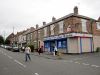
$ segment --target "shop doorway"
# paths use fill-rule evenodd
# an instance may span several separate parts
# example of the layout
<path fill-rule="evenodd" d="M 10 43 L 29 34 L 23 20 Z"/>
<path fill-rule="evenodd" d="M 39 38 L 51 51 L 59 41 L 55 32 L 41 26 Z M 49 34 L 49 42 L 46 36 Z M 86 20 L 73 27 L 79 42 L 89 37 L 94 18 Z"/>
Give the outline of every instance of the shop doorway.
<path fill-rule="evenodd" d="M 50 41 L 50 52 L 53 52 L 54 51 L 55 41 Z"/>

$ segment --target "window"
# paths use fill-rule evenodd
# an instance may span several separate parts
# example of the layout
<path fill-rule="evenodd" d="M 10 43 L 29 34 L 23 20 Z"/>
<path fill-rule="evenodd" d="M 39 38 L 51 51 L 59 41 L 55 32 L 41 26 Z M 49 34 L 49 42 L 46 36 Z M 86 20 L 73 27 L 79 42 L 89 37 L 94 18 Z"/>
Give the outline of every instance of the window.
<path fill-rule="evenodd" d="M 47 48 L 49 47 L 49 42 L 45 42 L 44 44 L 46 49 Z"/>
<path fill-rule="evenodd" d="M 58 23 L 59 25 L 59 33 L 63 33 L 63 21 L 62 21 Z"/>
<path fill-rule="evenodd" d="M 62 46 L 64 49 L 67 45 L 66 46 L 66 41 L 62 41 Z"/>
<path fill-rule="evenodd" d="M 86 20 L 85 19 L 81 19 L 82 25 L 82 32 L 87 32 L 86 24 Z"/>
<path fill-rule="evenodd" d="M 67 46 L 66 42 L 67 44 L 67 41 L 65 40 L 59 40 L 57 44 L 57 47 L 60 48 L 66 48 Z"/>
<path fill-rule="evenodd" d="M 40 36 L 41 30 L 38 30 L 38 38 L 41 38 L 41 34 Z"/>
<path fill-rule="evenodd" d="M 67 30 L 67 32 L 70 32 L 71 30 L 71 25 L 68 25 Z"/>
<path fill-rule="evenodd" d="M 54 24 L 50 26 L 51 35 L 54 35 L 54 31 L 55 25 Z"/>
<path fill-rule="evenodd" d="M 58 48 L 61 48 L 62 47 L 61 42 L 62 41 L 58 41 Z"/>
<path fill-rule="evenodd" d="M 47 27 L 45 27 L 44 30 L 44 37 L 48 36 L 47 35 Z"/>
<path fill-rule="evenodd" d="M 97 26 L 97 29 L 100 29 L 100 22 L 96 22 Z"/>
<path fill-rule="evenodd" d="M 32 32 L 30 35 L 31 41 L 32 39 Z"/>

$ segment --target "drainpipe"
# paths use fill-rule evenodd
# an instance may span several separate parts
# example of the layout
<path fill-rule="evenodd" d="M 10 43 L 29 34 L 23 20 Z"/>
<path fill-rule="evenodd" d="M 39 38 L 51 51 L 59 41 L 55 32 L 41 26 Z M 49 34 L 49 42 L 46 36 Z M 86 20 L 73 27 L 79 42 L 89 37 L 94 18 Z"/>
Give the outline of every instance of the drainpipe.
<path fill-rule="evenodd" d="M 92 45 L 93 47 L 92 52 L 94 52 L 94 45 L 93 34 L 93 24 L 94 20 L 92 18 L 90 21 L 91 31 L 92 39 L 91 37 L 92 41 Z"/>

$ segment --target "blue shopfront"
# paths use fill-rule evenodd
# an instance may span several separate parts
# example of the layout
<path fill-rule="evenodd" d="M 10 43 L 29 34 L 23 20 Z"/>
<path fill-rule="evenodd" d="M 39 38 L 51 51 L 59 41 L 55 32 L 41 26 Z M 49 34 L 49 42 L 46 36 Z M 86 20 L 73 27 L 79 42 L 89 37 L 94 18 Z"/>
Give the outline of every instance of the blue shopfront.
<path fill-rule="evenodd" d="M 55 51 L 54 50 L 54 46 L 56 46 L 58 50 L 62 51 L 63 53 L 63 51 L 66 52 L 67 52 L 67 38 L 63 36 L 65 35 L 58 35 L 60 36 L 55 36 L 44 38 L 44 45 L 45 49 L 46 49 L 51 52 Z"/>

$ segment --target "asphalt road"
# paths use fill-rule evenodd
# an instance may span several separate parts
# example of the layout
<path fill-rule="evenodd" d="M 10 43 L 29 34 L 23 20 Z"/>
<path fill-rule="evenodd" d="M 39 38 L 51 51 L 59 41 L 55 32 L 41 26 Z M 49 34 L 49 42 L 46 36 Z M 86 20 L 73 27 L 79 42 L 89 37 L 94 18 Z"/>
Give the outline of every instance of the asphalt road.
<path fill-rule="evenodd" d="M 70 55 L 70 57 L 66 57 L 69 59 L 59 60 L 48 59 L 40 56 L 35 56 L 37 55 L 31 54 L 31 56 L 32 60 L 27 62 L 25 62 L 25 57 L 24 53 L 18 52 L 13 52 L 0 48 L 0 75 L 100 75 L 100 53 L 89 54 L 88 56 L 88 54 L 80 55 Z"/>

